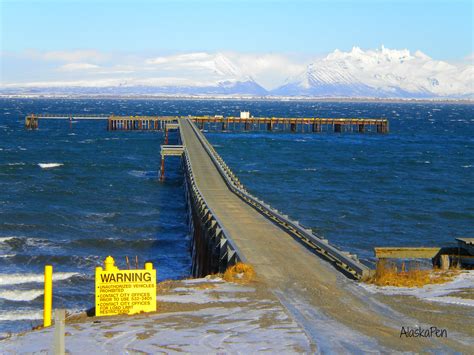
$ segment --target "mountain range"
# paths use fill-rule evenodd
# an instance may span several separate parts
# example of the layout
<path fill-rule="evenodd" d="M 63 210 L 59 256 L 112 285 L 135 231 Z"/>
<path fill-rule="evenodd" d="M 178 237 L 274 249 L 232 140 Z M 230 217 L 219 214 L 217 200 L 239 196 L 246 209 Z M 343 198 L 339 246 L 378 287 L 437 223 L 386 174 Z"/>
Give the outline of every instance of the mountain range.
<path fill-rule="evenodd" d="M 312 61 L 297 75 L 288 78 L 278 88 L 266 89 L 253 77 L 247 73 L 245 67 L 223 54 L 193 53 L 157 58 L 147 60 L 146 65 L 159 71 L 160 76 L 144 76 L 102 80 L 86 80 L 46 82 L 36 82 L 25 84 L 5 84 L 0 86 L 0 94 L 30 94 L 111 95 L 157 95 L 224 96 L 344 98 L 441 98 L 474 99 L 474 66 L 472 62 L 455 64 L 433 59 L 419 51 L 412 53 L 406 49 L 400 50 L 389 49 L 382 46 L 379 50 L 364 50 L 356 47 L 347 52 L 337 50 L 324 57 Z"/>

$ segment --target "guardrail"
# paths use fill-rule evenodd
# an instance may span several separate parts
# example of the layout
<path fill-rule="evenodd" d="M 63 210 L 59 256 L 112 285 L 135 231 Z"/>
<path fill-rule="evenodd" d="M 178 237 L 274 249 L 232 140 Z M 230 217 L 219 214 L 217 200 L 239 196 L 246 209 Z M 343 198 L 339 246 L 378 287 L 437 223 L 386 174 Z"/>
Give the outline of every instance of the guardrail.
<path fill-rule="evenodd" d="M 246 190 L 224 161 L 191 120 L 186 119 L 189 123 L 197 137 L 205 149 L 230 190 L 251 206 L 285 230 L 298 239 L 307 246 L 336 265 L 345 272 L 360 280 L 366 279 L 371 273 L 371 269 L 359 261 L 357 256 L 341 250 L 335 246 L 330 244 L 326 239 L 319 237 L 296 221 L 292 221 L 288 217 L 264 202 L 253 196 Z"/>
<path fill-rule="evenodd" d="M 196 249 L 197 245 L 193 249 L 193 263 L 192 272 L 194 276 L 200 276 L 211 273 L 219 272 L 223 273 L 230 266 L 238 262 L 245 262 L 245 259 L 230 237 L 225 227 L 208 204 L 196 184 L 190 159 L 186 148 L 184 148 L 184 154 L 183 163 L 186 170 L 186 193 L 191 202 L 194 206 L 194 211 L 204 231 L 205 237 L 205 246 L 201 246 L 202 250 L 211 254 L 207 256 L 206 265 L 200 265 L 197 261 L 198 257 Z"/>

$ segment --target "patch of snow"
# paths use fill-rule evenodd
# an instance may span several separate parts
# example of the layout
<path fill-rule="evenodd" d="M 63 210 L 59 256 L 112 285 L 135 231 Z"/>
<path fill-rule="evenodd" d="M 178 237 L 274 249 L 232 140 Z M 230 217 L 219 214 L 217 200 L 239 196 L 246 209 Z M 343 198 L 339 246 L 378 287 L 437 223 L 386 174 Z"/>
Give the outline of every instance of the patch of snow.
<path fill-rule="evenodd" d="M 275 300 L 242 301 L 240 291 L 247 288 L 249 292 L 256 291 L 250 287 L 208 280 L 192 282 L 186 280 L 185 284 L 189 285 L 188 293 L 196 297 L 205 298 L 208 291 L 219 292 L 235 291 L 227 296 L 237 304 L 214 303 L 209 307 L 200 308 L 196 310 L 165 313 L 159 313 L 131 316 L 95 318 L 84 323 L 66 324 L 66 332 L 71 334 L 65 338 L 66 351 L 72 353 L 168 353 L 173 352 L 196 353 L 240 353 L 244 354 L 260 352 L 279 353 L 314 353 L 314 347 L 298 324 L 288 316 L 284 308 Z M 50 352 L 54 334 L 53 327 L 15 336 L 0 341 L 1 352 L 12 353 L 33 353 Z M 212 284 L 211 289 L 193 287 L 204 282 Z M 172 296 L 180 298 L 180 294 Z M 177 289 L 170 291 L 176 293 Z M 218 300 L 223 301 L 220 296 Z"/>
<path fill-rule="evenodd" d="M 359 285 L 372 293 L 382 293 L 388 295 L 404 295 L 413 296 L 428 301 L 460 305 L 474 307 L 474 299 L 466 299 L 459 297 L 452 296 L 451 294 L 467 289 L 474 289 L 474 270 L 462 272 L 453 281 L 442 284 L 425 285 L 424 287 L 418 288 L 394 287 L 389 286 L 383 287 L 361 283 Z"/>

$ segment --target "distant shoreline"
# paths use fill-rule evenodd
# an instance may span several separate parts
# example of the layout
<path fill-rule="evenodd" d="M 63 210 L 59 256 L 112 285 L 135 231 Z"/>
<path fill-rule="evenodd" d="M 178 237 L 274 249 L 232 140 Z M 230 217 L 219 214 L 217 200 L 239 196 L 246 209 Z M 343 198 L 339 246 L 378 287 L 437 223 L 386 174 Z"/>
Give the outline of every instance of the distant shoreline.
<path fill-rule="evenodd" d="M 215 96 L 169 95 L 171 96 L 163 95 L 39 95 L 26 95 L 22 94 L 16 95 L 10 95 L 0 94 L 0 99 L 69 99 L 73 100 L 82 99 L 89 99 L 94 100 L 98 99 L 121 100 L 170 100 L 225 101 L 246 101 L 291 102 L 326 102 L 381 103 L 412 103 L 469 104 L 474 104 L 474 99 L 446 99 L 448 98 L 439 99 L 435 98 L 431 99 L 375 98 L 357 98 L 335 97 L 283 97 L 261 96 Z"/>

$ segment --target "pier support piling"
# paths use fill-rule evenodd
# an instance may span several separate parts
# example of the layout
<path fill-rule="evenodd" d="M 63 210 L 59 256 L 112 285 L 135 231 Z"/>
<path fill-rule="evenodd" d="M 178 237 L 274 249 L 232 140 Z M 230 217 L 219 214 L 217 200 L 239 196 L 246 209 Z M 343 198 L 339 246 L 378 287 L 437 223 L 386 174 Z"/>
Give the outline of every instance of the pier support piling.
<path fill-rule="evenodd" d="M 160 177 L 160 181 L 164 181 L 165 167 L 165 160 L 163 154 L 161 157 Z"/>

